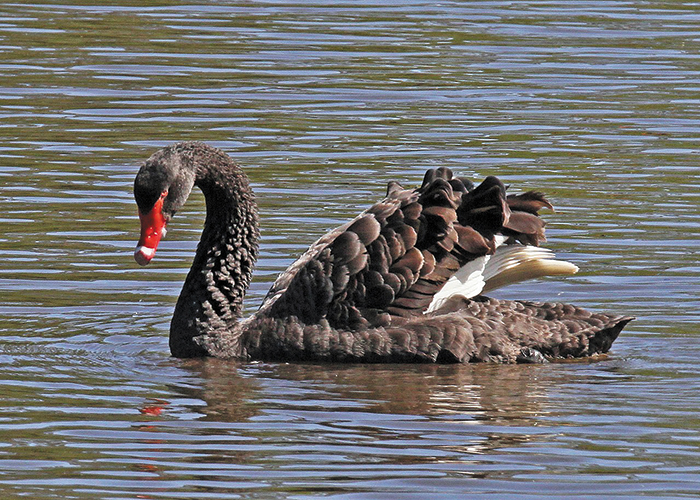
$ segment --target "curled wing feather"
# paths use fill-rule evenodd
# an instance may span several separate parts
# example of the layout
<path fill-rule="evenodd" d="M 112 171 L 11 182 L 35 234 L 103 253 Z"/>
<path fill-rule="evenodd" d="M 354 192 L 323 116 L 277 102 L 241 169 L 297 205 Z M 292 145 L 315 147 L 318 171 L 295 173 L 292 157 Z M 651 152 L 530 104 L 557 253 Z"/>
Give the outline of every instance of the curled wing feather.
<path fill-rule="evenodd" d="M 386 198 L 368 209 L 349 222 L 322 237 L 284 273 L 277 279 L 261 307 L 260 313 L 273 318 L 297 317 L 303 324 L 315 324 L 325 319 L 332 328 L 355 329 L 366 327 L 385 327 L 404 322 L 427 311 L 434 297 L 451 277 L 466 265 L 482 257 L 494 254 L 499 243 L 506 240 L 537 246 L 544 238 L 544 222 L 536 215 L 539 209 L 552 207 L 540 193 L 530 192 L 515 196 L 507 196 L 505 185 L 495 177 L 487 177 L 476 189 L 469 181 L 454 177 L 448 168 L 428 170 L 420 189 L 404 189 L 396 183 L 390 183 Z"/>

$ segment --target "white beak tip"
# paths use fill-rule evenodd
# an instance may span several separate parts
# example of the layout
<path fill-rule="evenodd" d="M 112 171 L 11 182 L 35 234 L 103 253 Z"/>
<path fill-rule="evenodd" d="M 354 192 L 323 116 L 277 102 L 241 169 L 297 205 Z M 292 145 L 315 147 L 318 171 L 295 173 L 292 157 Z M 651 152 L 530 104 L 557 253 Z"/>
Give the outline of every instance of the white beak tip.
<path fill-rule="evenodd" d="M 134 258 L 137 263 L 142 266 L 146 265 L 151 261 L 155 254 L 157 250 L 143 246 L 138 246 L 134 253 Z"/>

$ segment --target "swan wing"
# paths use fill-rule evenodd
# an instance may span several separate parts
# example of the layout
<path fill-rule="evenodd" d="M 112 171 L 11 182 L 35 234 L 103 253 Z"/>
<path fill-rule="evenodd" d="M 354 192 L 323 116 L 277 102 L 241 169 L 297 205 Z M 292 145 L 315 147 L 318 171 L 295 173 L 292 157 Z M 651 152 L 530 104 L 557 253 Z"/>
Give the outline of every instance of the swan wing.
<path fill-rule="evenodd" d="M 551 206 L 540 193 L 530 192 L 515 196 L 506 196 L 506 188 L 496 177 L 488 177 L 476 188 L 467 180 L 454 178 L 449 169 L 428 170 L 420 189 L 404 189 L 396 183 L 390 183 L 386 198 L 368 209 L 349 222 L 320 238 L 274 282 L 258 314 L 278 318 L 297 317 L 303 324 L 314 324 L 326 319 L 331 327 L 354 329 L 364 326 L 388 326 L 439 308 L 440 303 L 434 303 L 436 296 L 445 300 L 456 293 L 462 296 L 473 297 L 504 278 L 507 268 L 522 266 L 531 258 L 518 258 L 518 252 L 512 251 L 498 254 L 497 247 L 517 244 L 518 248 L 535 247 L 544 237 L 544 222 L 536 215 L 539 209 Z M 488 266 L 490 260 L 502 264 Z"/>

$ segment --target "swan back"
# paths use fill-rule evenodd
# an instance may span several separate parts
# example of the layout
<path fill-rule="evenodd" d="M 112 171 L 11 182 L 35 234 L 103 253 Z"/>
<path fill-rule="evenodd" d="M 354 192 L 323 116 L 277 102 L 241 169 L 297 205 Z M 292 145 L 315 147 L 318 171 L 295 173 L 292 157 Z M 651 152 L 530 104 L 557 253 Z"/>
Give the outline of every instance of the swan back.
<path fill-rule="evenodd" d="M 501 285 L 508 270 L 514 279 L 523 279 L 536 261 L 540 272 L 530 273 L 535 276 L 547 275 L 554 267 L 540 264 L 553 262 L 551 253 L 536 246 L 544 237 L 544 222 L 536 215 L 540 208 L 551 206 L 541 194 L 530 192 L 517 196 L 507 196 L 505 187 L 496 177 L 489 177 L 475 189 L 468 181 L 453 177 L 448 169 L 428 170 L 421 188 L 405 190 L 395 183 L 390 184 L 386 198 L 363 212 L 352 220 L 320 238 L 275 281 L 257 315 L 276 318 L 296 317 L 303 324 L 315 324 L 325 319 L 333 329 L 352 329 L 389 326 L 438 309 L 453 294 L 469 298 L 480 294 L 488 283 Z M 570 273 L 576 267 L 565 262 L 564 267 Z"/>

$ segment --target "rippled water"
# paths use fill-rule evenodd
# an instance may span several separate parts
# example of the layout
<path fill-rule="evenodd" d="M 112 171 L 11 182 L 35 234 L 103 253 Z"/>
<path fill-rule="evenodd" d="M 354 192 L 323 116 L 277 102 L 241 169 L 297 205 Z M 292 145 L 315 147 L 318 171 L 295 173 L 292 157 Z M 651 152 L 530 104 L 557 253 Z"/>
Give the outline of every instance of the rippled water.
<path fill-rule="evenodd" d="M 350 499 L 381 498 L 690 498 L 700 491 L 699 258 L 700 12 L 693 2 L 422 2 L 249 2 L 162 2 L 155 0 L 100 7 L 71 3 L 0 4 L 0 334 L 0 488 L 3 498 L 295 498 L 311 496 Z M 248 305 L 256 307 L 274 278 L 316 237 L 381 197 L 389 179 L 417 185 L 425 168 L 444 165 L 475 179 L 496 173 L 515 189 L 543 189 L 559 209 L 548 217 L 549 245 L 583 268 L 575 278 L 525 284 L 501 291 L 500 297 L 564 301 L 637 316 L 603 361 L 535 366 L 351 366 L 304 364 L 243 364 L 213 360 L 176 360 L 168 357 L 167 326 L 202 225 L 204 202 L 198 193 L 175 219 L 153 265 L 140 270 L 130 257 L 139 231 L 130 187 L 140 162 L 160 147 L 184 139 L 204 140 L 228 151 L 247 169 L 257 193 L 263 219 L 263 249 Z"/>

